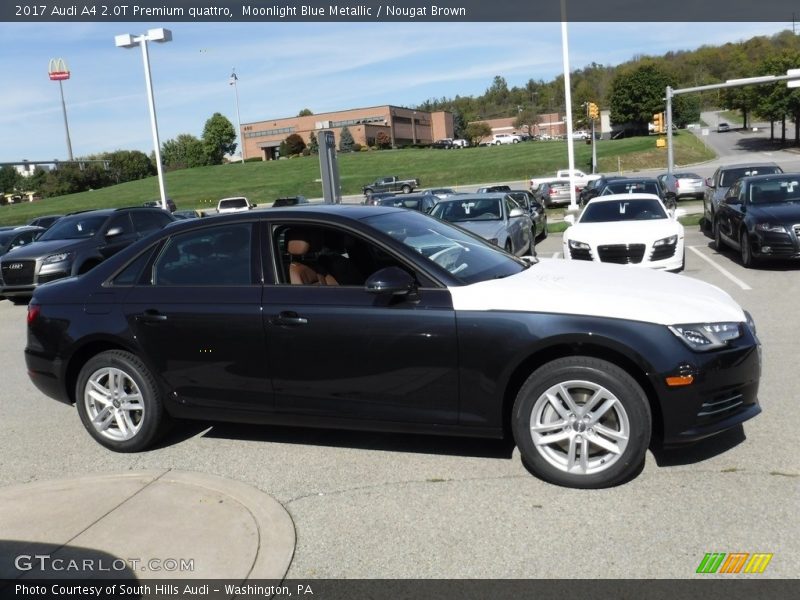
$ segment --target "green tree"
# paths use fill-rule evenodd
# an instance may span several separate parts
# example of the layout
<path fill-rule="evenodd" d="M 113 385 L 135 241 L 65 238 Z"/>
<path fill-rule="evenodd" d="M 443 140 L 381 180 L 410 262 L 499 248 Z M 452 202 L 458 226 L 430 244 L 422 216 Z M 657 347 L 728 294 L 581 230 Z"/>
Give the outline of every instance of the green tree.
<path fill-rule="evenodd" d="M 530 135 L 534 135 L 535 127 L 538 121 L 538 114 L 533 107 L 529 108 L 524 108 L 519 112 L 517 117 L 513 123 L 513 125 L 516 129 L 527 132 Z"/>
<path fill-rule="evenodd" d="M 672 85 L 673 81 L 663 68 L 651 62 L 647 62 L 631 69 L 626 69 L 618 73 L 612 82 L 610 98 L 611 120 L 618 124 L 630 123 L 636 130 L 642 133 L 647 133 L 647 124 L 653 119 L 653 114 L 663 111 L 665 107 L 664 95 L 667 85 Z"/>
<path fill-rule="evenodd" d="M 224 155 L 229 155 L 234 153 L 237 146 L 236 141 L 236 132 L 231 122 L 220 113 L 215 113 L 206 121 L 202 136 L 202 140 L 208 160 L 208 163 L 213 165 L 222 164 Z"/>
<path fill-rule="evenodd" d="M 339 149 L 342 152 L 348 152 L 352 151 L 354 143 L 353 137 L 348 128 L 349 127 L 344 126 L 340 132 Z"/>
<path fill-rule="evenodd" d="M 0 193 L 9 194 L 19 187 L 21 177 L 15 167 L 10 165 L 7 165 L 0 168 Z"/>
<path fill-rule="evenodd" d="M 174 139 L 167 140 L 162 146 L 161 153 L 164 164 L 168 169 L 173 170 L 203 166 L 209 164 L 205 145 L 201 140 L 190 134 L 180 134 Z"/>
<path fill-rule="evenodd" d="M 491 136 L 492 132 L 491 128 L 487 122 L 474 122 L 468 124 L 465 129 L 464 133 L 472 146 L 478 145 L 483 138 Z"/>
<path fill-rule="evenodd" d="M 121 183 L 145 178 L 156 174 L 156 168 L 147 155 L 139 151 L 118 150 L 104 155 L 104 159 L 109 161 L 109 175 L 112 181 L 116 183 Z"/>
<path fill-rule="evenodd" d="M 319 150 L 319 145 L 318 140 L 314 132 L 315 131 L 311 131 L 309 136 L 309 140 L 308 149 L 311 154 L 318 154 Z"/>
<path fill-rule="evenodd" d="M 285 140 L 287 154 L 289 155 L 301 154 L 306 145 L 301 136 L 295 133 L 296 134 L 290 134 Z"/>
<path fill-rule="evenodd" d="M 314 114 L 310 109 L 306 108 L 304 108 L 298 113 L 298 117 L 311 116 Z"/>

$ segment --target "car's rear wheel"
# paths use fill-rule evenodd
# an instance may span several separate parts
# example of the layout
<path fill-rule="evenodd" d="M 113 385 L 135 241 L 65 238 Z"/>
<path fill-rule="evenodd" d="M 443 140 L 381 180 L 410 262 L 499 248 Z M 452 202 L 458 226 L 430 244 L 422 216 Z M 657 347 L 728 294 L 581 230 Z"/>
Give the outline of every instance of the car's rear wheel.
<path fill-rule="evenodd" d="M 524 384 L 517 395 L 512 414 L 513 433 L 524 463 L 538 476 L 555 484 L 579 488 L 601 488 L 619 484 L 631 477 L 643 463 L 651 434 L 651 412 L 645 393 L 633 377 L 616 365 L 594 357 L 577 356 L 557 359 L 537 369 Z"/>
<path fill-rule="evenodd" d="M 402 186 L 402 192 L 405 194 L 409 194 L 412 190 L 410 186 L 406 185 Z"/>
<path fill-rule="evenodd" d="M 151 372 L 137 356 L 126 351 L 112 350 L 98 354 L 89 360 L 80 371 L 76 388 L 76 403 L 82 423 L 92 437 L 102 445 L 117 452 L 136 452 L 146 449 L 163 433 L 168 424 L 168 418 L 164 410 L 161 394 Z"/>

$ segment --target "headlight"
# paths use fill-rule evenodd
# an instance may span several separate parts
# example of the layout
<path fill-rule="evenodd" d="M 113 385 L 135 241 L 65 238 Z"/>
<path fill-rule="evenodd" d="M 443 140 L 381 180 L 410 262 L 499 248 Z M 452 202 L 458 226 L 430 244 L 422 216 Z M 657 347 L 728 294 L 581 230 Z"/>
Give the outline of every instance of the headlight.
<path fill-rule="evenodd" d="M 579 250 L 590 250 L 589 244 L 585 243 L 575 240 L 569 240 L 569 248 Z"/>
<path fill-rule="evenodd" d="M 66 261 L 72 258 L 72 253 L 68 252 L 63 252 L 65 253 L 61 253 L 50 255 L 43 259 L 42 264 L 51 264 Z"/>
<path fill-rule="evenodd" d="M 754 320 L 752 316 L 748 311 L 743 311 L 745 312 L 746 322 L 754 336 L 755 334 L 756 336 L 756 325 Z"/>
<path fill-rule="evenodd" d="M 693 350 L 698 351 L 707 351 L 722 348 L 730 341 L 738 338 L 742 335 L 741 324 L 737 322 L 721 322 L 717 323 L 703 323 L 668 326 L 670 330 Z"/>
<path fill-rule="evenodd" d="M 786 231 L 784 226 L 779 224 L 767 223 L 759 223 L 755 225 L 755 230 L 763 232 L 770 232 L 785 233 Z"/>
<path fill-rule="evenodd" d="M 666 246 L 670 245 L 674 245 L 677 243 L 678 235 L 673 235 L 668 237 L 660 239 L 654 242 L 654 247 Z"/>

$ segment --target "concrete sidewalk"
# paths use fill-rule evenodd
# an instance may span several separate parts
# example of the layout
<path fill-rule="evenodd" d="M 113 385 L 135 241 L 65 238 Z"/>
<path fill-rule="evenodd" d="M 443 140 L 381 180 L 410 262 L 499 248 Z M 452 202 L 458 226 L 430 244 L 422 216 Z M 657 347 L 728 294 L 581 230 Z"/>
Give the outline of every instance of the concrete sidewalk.
<path fill-rule="evenodd" d="M 268 495 L 243 483 L 201 473 L 160 470 L 90 476 L 14 485 L 0 489 L 0 579 L 35 579 L 44 578 L 97 579 L 131 578 L 146 579 L 264 579 L 281 580 L 285 575 L 294 554 L 295 535 L 293 522 L 281 504 Z"/>

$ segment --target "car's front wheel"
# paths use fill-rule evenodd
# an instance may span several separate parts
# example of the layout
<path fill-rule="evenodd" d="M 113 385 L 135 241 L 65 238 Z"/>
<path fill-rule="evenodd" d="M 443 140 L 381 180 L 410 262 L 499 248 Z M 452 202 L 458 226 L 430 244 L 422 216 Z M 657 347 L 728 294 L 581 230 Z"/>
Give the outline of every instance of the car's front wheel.
<path fill-rule="evenodd" d="M 713 236 L 713 245 L 714 249 L 718 252 L 722 252 L 723 248 L 723 244 L 719 222 L 715 219 L 712 226 Z"/>
<path fill-rule="evenodd" d="M 752 246 L 747 230 L 741 232 L 740 241 L 740 252 L 742 265 L 746 268 L 750 268 L 754 266 L 755 261 L 752 252 Z"/>
<path fill-rule="evenodd" d="M 168 423 L 159 389 L 152 374 L 145 364 L 136 355 L 120 350 L 111 350 L 100 353 L 89 360 L 80 371 L 76 388 L 76 403 L 83 425 L 94 439 L 107 448 L 119 452 L 136 452 L 146 449 L 163 433 Z"/>
<path fill-rule="evenodd" d="M 647 398 L 640 385 L 626 371 L 607 361 L 591 357 L 575 356 L 558 359 L 544 365 L 531 374 L 518 393 L 512 412 L 513 434 L 524 463 L 538 476 L 555 484 L 578 488 L 603 488 L 621 483 L 633 475 L 643 463 L 651 434 L 651 413 Z"/>

